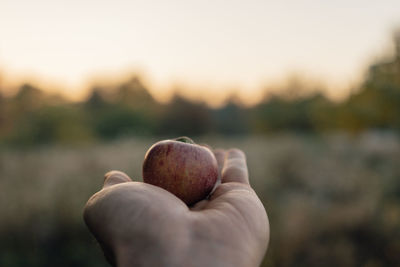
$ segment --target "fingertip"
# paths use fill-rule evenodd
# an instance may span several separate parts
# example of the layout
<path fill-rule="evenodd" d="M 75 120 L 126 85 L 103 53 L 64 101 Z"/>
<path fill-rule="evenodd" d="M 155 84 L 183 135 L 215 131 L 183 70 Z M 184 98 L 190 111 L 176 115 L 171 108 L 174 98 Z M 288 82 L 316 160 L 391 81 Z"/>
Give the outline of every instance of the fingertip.
<path fill-rule="evenodd" d="M 224 159 L 225 161 L 226 151 L 222 149 L 214 149 L 213 152 L 215 157 L 216 157 L 218 164 L 219 165 L 223 165 Z"/>
<path fill-rule="evenodd" d="M 249 184 L 248 172 L 245 153 L 241 150 L 236 148 L 232 148 L 226 151 L 226 156 L 223 171 L 222 169 L 221 180 L 222 183 L 233 182 L 237 182 L 247 184 Z"/>
<path fill-rule="evenodd" d="M 221 149 L 216 149 L 214 150 L 213 151 L 214 155 L 217 161 L 218 168 L 219 180 L 220 178 L 222 169 L 224 165 L 226 153 L 225 154 L 225 150 Z"/>
<path fill-rule="evenodd" d="M 241 158 L 246 159 L 245 153 L 241 150 L 237 148 L 232 148 L 226 151 L 227 157 L 228 158 Z"/>
<path fill-rule="evenodd" d="M 215 148 L 217 149 L 213 149 L 214 154 L 225 154 L 226 150 L 221 148 Z"/>
<path fill-rule="evenodd" d="M 107 172 L 104 177 L 104 181 L 103 188 L 117 184 L 121 183 L 128 182 L 132 181 L 130 177 L 126 174 L 124 172 L 113 170 L 114 171 Z"/>

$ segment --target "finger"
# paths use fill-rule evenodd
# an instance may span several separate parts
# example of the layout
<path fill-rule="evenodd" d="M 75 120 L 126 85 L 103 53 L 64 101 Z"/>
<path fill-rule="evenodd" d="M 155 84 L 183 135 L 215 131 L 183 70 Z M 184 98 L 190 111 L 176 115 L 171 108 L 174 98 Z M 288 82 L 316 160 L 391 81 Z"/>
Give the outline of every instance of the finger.
<path fill-rule="evenodd" d="M 219 175 L 221 175 L 221 172 L 224 164 L 225 158 L 226 153 L 225 150 L 221 149 L 215 149 L 213 152 L 217 160 L 218 165 Z"/>
<path fill-rule="evenodd" d="M 224 165 L 222 169 L 221 178 L 221 183 L 236 182 L 245 184 L 249 185 L 248 171 L 247 167 L 245 154 L 241 150 L 237 149 L 229 149 L 226 153 Z"/>
<path fill-rule="evenodd" d="M 130 182 L 132 181 L 130 177 L 126 174 L 120 171 L 116 171 L 114 170 L 105 174 L 103 188 L 106 188 L 113 185 L 126 182 Z"/>

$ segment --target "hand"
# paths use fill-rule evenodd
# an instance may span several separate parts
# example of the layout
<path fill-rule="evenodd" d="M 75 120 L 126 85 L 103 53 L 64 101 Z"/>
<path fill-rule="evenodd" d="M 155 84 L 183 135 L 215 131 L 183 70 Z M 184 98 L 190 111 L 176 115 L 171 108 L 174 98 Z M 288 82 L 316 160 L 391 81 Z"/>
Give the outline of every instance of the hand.
<path fill-rule="evenodd" d="M 269 223 L 264 207 L 249 183 L 246 161 L 244 153 L 237 149 L 225 150 L 215 150 L 215 154 L 219 165 L 221 181 L 209 198 L 199 202 L 194 206 L 190 208 L 174 195 L 163 189 L 152 185 L 139 182 L 133 182 L 125 173 L 113 171 L 106 174 L 103 189 L 92 196 L 87 203 L 84 210 L 84 218 L 87 225 L 100 244 L 106 257 L 111 264 L 122 267 L 131 266 L 258 266 L 261 262 L 266 251 L 269 239 Z"/>

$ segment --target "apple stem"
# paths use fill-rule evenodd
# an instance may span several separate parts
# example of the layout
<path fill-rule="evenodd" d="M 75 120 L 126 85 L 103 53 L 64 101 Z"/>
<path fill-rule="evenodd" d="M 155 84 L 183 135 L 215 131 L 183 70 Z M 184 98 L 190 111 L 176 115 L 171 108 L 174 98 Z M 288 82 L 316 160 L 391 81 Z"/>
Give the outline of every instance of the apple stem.
<path fill-rule="evenodd" d="M 194 141 L 188 137 L 184 136 L 176 138 L 173 140 L 185 143 L 194 144 Z"/>

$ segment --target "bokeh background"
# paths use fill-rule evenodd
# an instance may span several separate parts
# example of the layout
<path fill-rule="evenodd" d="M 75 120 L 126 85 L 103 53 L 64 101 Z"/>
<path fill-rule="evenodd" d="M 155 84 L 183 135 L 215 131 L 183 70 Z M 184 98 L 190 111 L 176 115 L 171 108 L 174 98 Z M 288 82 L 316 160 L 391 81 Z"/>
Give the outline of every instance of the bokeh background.
<path fill-rule="evenodd" d="M 252 185 L 265 205 L 271 224 L 271 242 L 262 266 L 400 266 L 400 30 L 400 4 L 395 1 L 336 1 L 331 3 L 313 0 L 292 2 L 288 1 L 214 1 L 210 3 L 191 1 L 68 1 L 5 1 L 0 4 L 0 266 L 108 266 L 97 244 L 83 223 L 82 210 L 87 199 L 101 188 L 104 173 L 113 169 L 122 170 L 140 182 L 143 157 L 148 148 L 158 140 L 186 135 L 198 142 L 224 148 L 237 147 L 246 152 Z"/>

